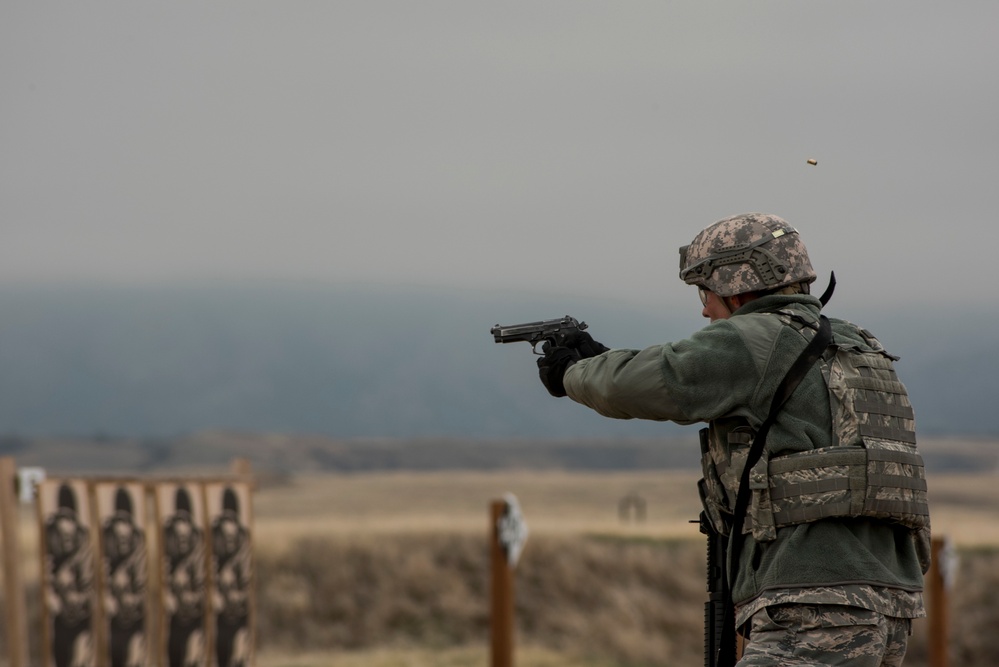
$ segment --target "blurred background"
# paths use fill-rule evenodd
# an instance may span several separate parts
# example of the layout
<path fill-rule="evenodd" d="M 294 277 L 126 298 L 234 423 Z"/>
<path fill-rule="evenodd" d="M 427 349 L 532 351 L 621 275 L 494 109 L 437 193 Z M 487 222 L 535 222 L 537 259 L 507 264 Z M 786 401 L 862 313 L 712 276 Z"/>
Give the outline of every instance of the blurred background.
<path fill-rule="evenodd" d="M 738 212 L 763 211 L 784 217 L 802 233 L 823 289 L 833 269 L 839 280 L 827 313 L 863 324 L 901 359 L 929 467 L 939 475 L 943 525 L 977 548 L 999 540 L 981 525 L 997 507 L 999 389 L 994 256 L 998 240 L 993 189 L 999 175 L 998 5 L 989 2 L 594 2 L 0 3 L 0 453 L 21 463 L 75 471 L 146 472 L 223 466 L 242 456 L 266 479 L 259 497 L 260 531 L 289 526 L 304 494 L 327 522 L 336 516 L 378 516 L 347 526 L 303 523 L 260 563 L 300 579 L 276 579 L 260 596 L 273 615 L 261 636 L 292 646 L 358 648 L 399 640 L 439 648 L 471 641 L 484 630 L 475 577 L 440 617 L 448 620 L 430 628 L 415 611 L 440 588 L 414 585 L 456 548 L 449 540 L 371 549 L 397 565 L 403 554 L 425 553 L 401 571 L 399 599 L 412 600 L 361 627 L 342 625 L 371 605 L 363 590 L 337 612 L 307 605 L 311 568 L 285 554 L 314 548 L 358 561 L 360 525 L 475 530 L 485 488 L 529 494 L 524 511 L 557 533 L 596 505 L 554 500 L 535 488 L 560 489 L 550 478 L 534 482 L 515 471 L 690 471 L 698 463 L 693 431 L 666 424 L 608 421 L 571 402 L 551 399 L 538 381 L 526 344 L 495 346 L 489 328 L 503 324 L 574 315 L 609 347 L 636 347 L 687 337 L 705 322 L 694 290 L 679 281 L 677 250 L 706 225 Z M 655 664 L 657 655 L 696 656 L 698 600 L 678 626 L 666 611 L 642 614 L 637 591 L 673 589 L 658 579 L 628 581 L 607 618 L 647 619 L 633 638 L 618 627 L 590 643 L 625 664 Z M 637 489 L 654 500 L 659 477 L 574 478 L 570 498 L 604 486 L 604 532 L 619 533 L 614 499 Z M 647 546 L 649 536 L 669 542 L 692 509 L 655 513 L 676 499 L 650 506 L 650 526 L 624 532 Z M 537 622 L 533 636 L 565 647 L 594 636 L 591 620 Z M 505 471 L 496 478 L 406 477 L 408 486 L 384 471 Z M 577 554 L 584 562 L 593 543 L 545 543 L 544 530 L 535 534 L 535 554 Z M 663 551 L 622 556 L 618 540 L 597 555 L 609 563 L 663 562 Z M 540 583 L 551 574 L 525 552 L 536 602 L 559 597 Z M 611 581 L 601 570 L 565 569 L 566 590 L 582 579 Z M 974 664 L 990 647 L 965 640 L 964 664 Z M 304 470 L 347 475 L 320 481 L 294 482 Z M 296 542 L 324 526 L 334 545 Z M 362 488 L 411 500 L 380 506 Z M 568 598 L 565 608 L 597 609 L 593 599 Z M 532 664 L 562 664 L 563 655 L 539 655 Z M 478 536 L 460 548 L 476 563 Z M 676 638 L 666 642 L 656 631 L 673 622 Z M 302 619 L 325 619 L 305 638 Z M 695 573 L 701 555 L 679 557 Z M 353 570 L 329 586 L 358 580 Z M 994 560 L 967 561 L 983 572 Z"/>
<path fill-rule="evenodd" d="M 829 313 L 863 323 L 903 360 L 899 371 L 911 387 L 921 427 L 929 432 L 994 435 L 999 418 L 989 406 L 998 384 L 992 254 L 999 235 L 993 220 L 999 90 L 991 83 L 999 50 L 990 32 L 999 14 L 993 3 L 671 4 L 380 2 L 135 6 L 119 3 L 56 6 L 14 1 L 0 7 L 0 430 L 20 435 L 83 434 L 170 436 L 209 428 L 321 433 L 336 436 L 564 436 L 661 433 L 660 425 L 616 424 L 547 398 L 523 345 L 495 347 L 488 327 L 573 314 L 607 345 L 638 347 L 683 337 L 702 325 L 697 297 L 677 279 L 677 249 L 712 221 L 747 210 L 776 213 L 800 228 L 823 285 L 832 269 L 840 281 Z"/>

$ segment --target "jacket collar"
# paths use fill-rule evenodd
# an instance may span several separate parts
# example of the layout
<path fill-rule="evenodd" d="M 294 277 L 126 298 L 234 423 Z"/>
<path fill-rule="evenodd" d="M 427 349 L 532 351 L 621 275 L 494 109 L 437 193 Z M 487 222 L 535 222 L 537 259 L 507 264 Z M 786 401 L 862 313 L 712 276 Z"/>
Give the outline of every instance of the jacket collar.
<path fill-rule="evenodd" d="M 767 295 L 746 303 L 732 314 L 733 317 L 754 313 L 770 313 L 788 309 L 803 309 L 809 312 L 813 318 L 817 318 L 821 309 L 821 303 L 817 297 L 803 294 L 795 294 L 791 295 Z"/>

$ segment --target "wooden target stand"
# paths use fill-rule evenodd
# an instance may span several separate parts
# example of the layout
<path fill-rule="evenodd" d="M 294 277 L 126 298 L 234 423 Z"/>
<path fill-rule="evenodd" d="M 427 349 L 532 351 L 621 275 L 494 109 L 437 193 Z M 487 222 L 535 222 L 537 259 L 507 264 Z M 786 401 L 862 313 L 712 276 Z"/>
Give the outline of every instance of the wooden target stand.
<path fill-rule="evenodd" d="M 41 620 L 36 639 L 40 655 L 33 662 L 26 600 L 17 491 L 18 470 L 14 458 L 0 456 L 0 543 L 3 568 L 4 616 L 7 665 L 23 667 L 36 663 L 47 667 L 66 662 L 70 653 L 75 664 L 102 667 L 111 665 L 111 651 L 126 651 L 144 667 L 165 667 L 176 627 L 170 607 L 177 607 L 177 581 L 170 581 L 174 564 L 186 568 L 178 577 L 187 583 L 189 573 L 199 569 L 198 589 L 187 587 L 203 600 L 197 629 L 200 649 L 194 662 L 205 667 L 223 667 L 237 659 L 254 665 L 255 602 L 252 581 L 252 470 L 248 460 L 234 459 L 228 475 L 180 478 L 92 477 L 55 477 L 35 487 L 40 557 Z M 180 534 L 183 544 L 190 544 L 192 526 L 197 538 L 187 557 L 170 553 L 165 518 L 175 519 L 179 513 L 192 519 Z M 123 619 L 138 617 L 141 637 L 122 634 Z M 143 546 L 141 558 L 128 551 L 127 544 Z M 132 535 L 124 519 L 141 533 L 142 541 Z M 69 546 L 86 541 L 86 549 L 69 550 Z M 73 633 L 71 646 L 64 640 Z"/>

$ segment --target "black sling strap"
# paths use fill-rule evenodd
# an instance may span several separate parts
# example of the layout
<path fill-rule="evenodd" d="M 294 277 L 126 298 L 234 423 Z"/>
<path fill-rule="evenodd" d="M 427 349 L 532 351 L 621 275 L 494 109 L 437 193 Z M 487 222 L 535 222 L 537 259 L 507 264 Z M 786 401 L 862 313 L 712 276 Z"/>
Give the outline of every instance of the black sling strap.
<path fill-rule="evenodd" d="M 834 272 L 830 272 L 830 280 L 828 286 L 819 299 L 823 307 L 827 304 L 831 297 L 834 291 L 836 284 L 836 280 Z"/>
<path fill-rule="evenodd" d="M 831 324 L 825 316 L 820 315 L 818 331 L 791 367 L 774 394 L 768 415 L 759 428 L 749 452 L 742 475 L 734 509 L 730 537 L 730 554 L 728 584 L 734 586 L 743 539 L 743 529 L 750 499 L 749 477 L 752 469 L 760 461 L 766 442 L 768 433 L 781 409 L 810 369 L 821 356 L 832 340 Z M 735 647 L 735 623 L 734 604 L 730 604 L 726 610 L 726 617 L 722 632 L 722 651 L 732 655 L 719 655 L 718 667 L 730 667 L 736 664 Z M 826 292 L 831 295 L 831 286 Z"/>

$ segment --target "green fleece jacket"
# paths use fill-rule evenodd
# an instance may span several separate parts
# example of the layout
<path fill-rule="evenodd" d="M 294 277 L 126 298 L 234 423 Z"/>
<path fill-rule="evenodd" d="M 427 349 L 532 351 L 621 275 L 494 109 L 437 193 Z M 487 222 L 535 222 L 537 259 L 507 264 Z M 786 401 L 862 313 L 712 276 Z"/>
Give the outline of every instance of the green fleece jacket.
<path fill-rule="evenodd" d="M 569 397 L 609 417 L 624 419 L 639 418 L 689 424 L 734 418 L 744 419 L 756 430 L 767 416 L 774 391 L 807 342 L 790 327 L 781 324 L 775 311 L 788 308 L 813 321 L 817 319 L 821 305 L 816 298 L 806 295 L 773 295 L 754 300 L 736 311 L 729 319 L 715 321 L 685 340 L 637 350 L 616 349 L 570 366 L 563 381 Z M 739 557 L 740 566 L 732 597 L 737 606 L 749 602 L 763 591 L 858 584 L 914 591 L 922 590 L 923 578 L 912 535 L 904 528 L 869 519 L 830 519 L 778 529 L 776 541 L 758 544 L 748 534 Z M 828 394 L 820 369 L 814 366 L 782 409 L 765 445 L 770 458 L 832 445 L 832 424 Z M 832 318 L 834 339 L 867 346 L 852 324 Z"/>

